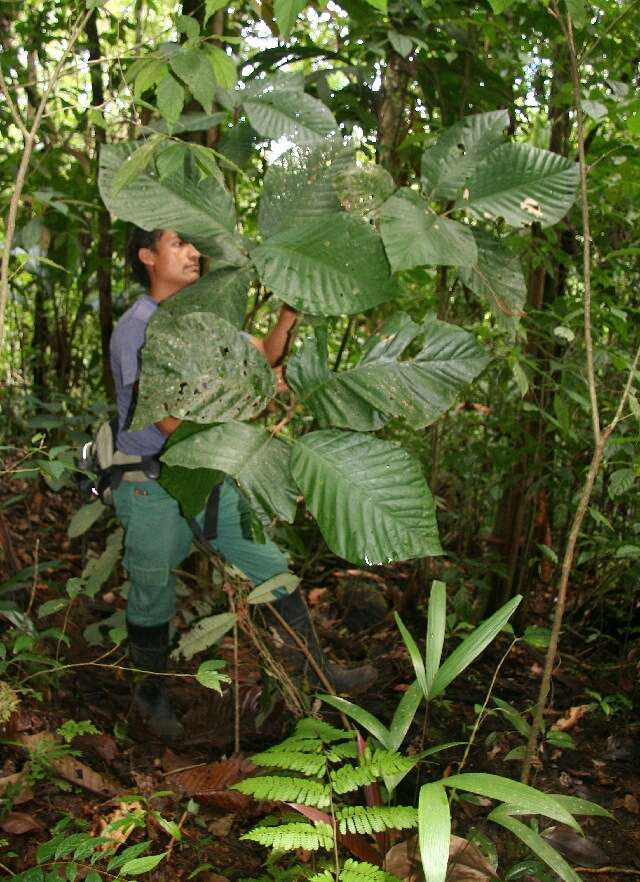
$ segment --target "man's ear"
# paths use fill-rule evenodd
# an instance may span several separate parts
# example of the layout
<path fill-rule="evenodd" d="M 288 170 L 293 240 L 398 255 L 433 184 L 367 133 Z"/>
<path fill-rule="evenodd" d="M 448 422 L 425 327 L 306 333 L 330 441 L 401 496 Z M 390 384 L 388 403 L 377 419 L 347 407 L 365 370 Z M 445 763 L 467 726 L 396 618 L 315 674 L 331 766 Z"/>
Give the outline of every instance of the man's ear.
<path fill-rule="evenodd" d="M 153 268 L 155 264 L 155 252 L 149 248 L 145 247 L 139 249 L 138 253 L 138 257 L 141 262 L 145 267 L 149 268 Z"/>

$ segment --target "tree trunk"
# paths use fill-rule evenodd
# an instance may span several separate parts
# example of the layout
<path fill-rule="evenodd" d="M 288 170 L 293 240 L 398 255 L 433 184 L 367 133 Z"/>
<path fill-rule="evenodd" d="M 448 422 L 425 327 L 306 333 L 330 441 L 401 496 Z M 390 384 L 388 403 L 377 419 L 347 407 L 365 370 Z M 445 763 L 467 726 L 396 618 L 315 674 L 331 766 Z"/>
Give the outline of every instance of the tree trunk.
<path fill-rule="evenodd" d="M 113 244 L 110 216 L 105 207 L 101 205 L 98 211 L 96 252 L 97 262 L 97 282 L 99 301 L 99 313 L 102 359 L 102 373 L 105 392 L 109 400 L 115 400 L 115 389 L 110 366 L 109 347 L 113 324 L 112 289 L 111 271 Z M 86 29 L 90 61 L 94 62 L 91 67 L 92 102 L 95 107 L 101 107 L 104 102 L 103 73 L 101 63 L 97 63 L 100 58 L 100 45 L 96 21 L 97 9 L 87 22 Z M 94 124 L 94 137 L 96 148 L 95 166 L 97 175 L 98 154 L 101 146 L 106 140 L 105 130 Z"/>

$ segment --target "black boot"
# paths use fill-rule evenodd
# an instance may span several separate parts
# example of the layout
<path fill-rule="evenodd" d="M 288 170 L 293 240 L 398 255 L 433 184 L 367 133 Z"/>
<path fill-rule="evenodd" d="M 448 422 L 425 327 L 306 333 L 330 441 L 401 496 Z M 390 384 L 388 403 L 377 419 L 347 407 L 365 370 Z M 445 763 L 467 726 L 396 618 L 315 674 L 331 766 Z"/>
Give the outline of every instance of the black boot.
<path fill-rule="evenodd" d="M 183 726 L 177 718 L 170 704 L 165 677 L 154 677 L 150 676 L 143 679 L 135 688 L 133 699 L 134 706 L 140 714 L 149 732 L 164 742 L 173 742 L 180 739 L 184 734 Z M 129 653 L 132 666 L 151 673 L 165 673 L 167 669 L 169 642 L 169 623 L 147 627 L 136 625 L 127 620 L 127 628 L 129 639 Z"/>
<path fill-rule="evenodd" d="M 290 627 L 305 643 L 311 655 L 334 688 L 337 693 L 355 694 L 365 692 L 377 678 L 377 672 L 370 664 L 351 669 L 345 669 L 329 660 L 321 647 L 305 601 L 299 588 L 291 594 L 274 603 L 273 607 Z M 317 686 L 319 682 L 317 675 L 302 650 L 274 617 L 268 616 L 274 624 L 288 651 L 287 660 L 296 674 L 306 674 L 313 685 Z"/>

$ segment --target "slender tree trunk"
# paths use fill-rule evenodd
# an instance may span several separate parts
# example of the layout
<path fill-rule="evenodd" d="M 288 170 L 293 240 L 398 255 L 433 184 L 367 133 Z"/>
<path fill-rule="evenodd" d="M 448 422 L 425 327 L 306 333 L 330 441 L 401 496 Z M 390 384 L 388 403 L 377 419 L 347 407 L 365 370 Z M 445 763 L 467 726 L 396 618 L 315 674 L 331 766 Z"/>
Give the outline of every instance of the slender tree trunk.
<path fill-rule="evenodd" d="M 96 252 L 97 262 L 97 284 L 99 300 L 99 313 L 102 361 L 102 373 L 104 386 L 107 397 L 112 401 L 115 397 L 115 389 L 111 373 L 109 351 L 110 339 L 113 327 L 112 286 L 111 274 L 113 242 L 109 212 L 101 204 L 98 211 Z M 87 22 L 86 27 L 89 55 L 92 62 L 98 62 L 101 56 L 99 38 L 96 19 L 97 9 Z M 91 68 L 92 101 L 94 106 L 101 107 L 104 102 L 103 72 L 101 63 L 94 63 Z M 97 172 L 99 150 L 106 140 L 105 130 L 99 126 L 94 125 L 94 137 L 96 148 L 95 167 Z"/>

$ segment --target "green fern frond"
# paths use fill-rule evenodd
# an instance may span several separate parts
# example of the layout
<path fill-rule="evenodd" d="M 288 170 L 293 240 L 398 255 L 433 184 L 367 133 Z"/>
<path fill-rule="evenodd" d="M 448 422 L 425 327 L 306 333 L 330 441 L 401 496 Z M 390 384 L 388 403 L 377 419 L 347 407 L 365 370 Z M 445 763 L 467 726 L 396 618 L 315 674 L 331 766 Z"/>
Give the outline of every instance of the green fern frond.
<path fill-rule="evenodd" d="M 307 753 L 317 753 L 322 751 L 323 747 L 323 743 L 320 739 L 314 738 L 300 738 L 294 734 L 275 745 L 274 745 L 266 751 L 268 753 L 292 750 Z"/>
<path fill-rule="evenodd" d="M 302 822 L 298 822 L 272 827 L 256 827 L 239 838 L 243 840 L 251 840 L 280 852 L 302 849 L 314 851 L 320 849 L 330 850 L 333 846 L 333 836 L 331 826 L 323 822 L 319 822 L 314 825 Z"/>
<path fill-rule="evenodd" d="M 326 869 L 319 872 L 317 872 L 307 877 L 307 882 L 335 882 L 335 878 L 333 873 Z"/>
<path fill-rule="evenodd" d="M 268 800 L 299 803 L 325 809 L 330 805 L 329 787 L 323 782 L 299 778 L 280 776 L 262 776 L 245 779 L 233 785 L 231 789 L 237 790 L 258 800 Z"/>
<path fill-rule="evenodd" d="M 351 859 L 347 859 L 340 874 L 340 882 L 400 882 L 398 877 L 383 870 L 376 866 L 366 862 L 362 862 Z"/>
<path fill-rule="evenodd" d="M 312 718 L 305 718 L 298 722 L 294 731 L 293 737 L 297 737 L 305 739 L 310 738 L 319 738 L 325 743 L 331 743 L 336 741 L 351 740 L 355 738 L 355 733 L 334 727 L 321 720 L 317 720 Z"/>
<path fill-rule="evenodd" d="M 327 756 L 333 763 L 343 759 L 356 759 L 358 756 L 358 747 L 355 741 L 349 742 L 335 743 L 327 747 Z"/>
<path fill-rule="evenodd" d="M 350 833 L 369 834 L 381 832 L 390 829 L 408 829 L 417 826 L 417 811 L 414 807 L 404 806 L 347 806 L 336 810 L 336 816 L 340 833 Z"/>
<path fill-rule="evenodd" d="M 346 764 L 330 773 L 332 784 L 335 791 L 340 794 L 349 792 L 372 783 L 385 776 L 389 776 L 408 771 L 417 763 L 415 759 L 404 757 L 398 752 L 379 749 L 374 752 L 370 759 L 357 766 Z"/>
<path fill-rule="evenodd" d="M 326 770 L 326 760 L 324 756 L 296 751 L 281 751 L 269 750 L 252 756 L 252 761 L 255 765 L 271 767 L 300 772 L 305 775 L 317 777 L 323 775 Z"/>

